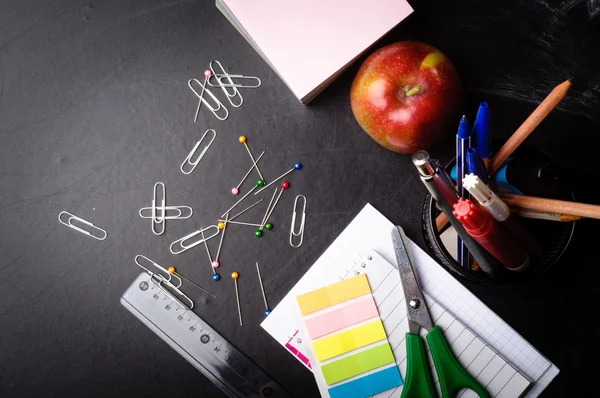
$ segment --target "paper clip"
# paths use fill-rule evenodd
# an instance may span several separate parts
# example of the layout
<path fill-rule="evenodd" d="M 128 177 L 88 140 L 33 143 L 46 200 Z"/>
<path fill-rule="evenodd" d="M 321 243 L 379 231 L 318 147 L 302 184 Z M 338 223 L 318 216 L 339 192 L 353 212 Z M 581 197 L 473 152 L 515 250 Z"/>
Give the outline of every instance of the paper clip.
<path fill-rule="evenodd" d="M 174 242 L 170 246 L 170 252 L 173 254 L 179 254 L 212 238 L 219 234 L 219 230 L 216 224 L 208 227 L 194 232 Z M 190 244 L 183 244 L 188 240 L 192 239 L 194 236 L 201 234 L 202 238 Z M 215 233 L 207 237 L 204 234 L 204 232 L 212 228 L 213 228 L 217 231 Z M 175 251 L 174 249 L 175 245 L 181 247 L 181 249 Z"/>
<path fill-rule="evenodd" d="M 290 230 L 290 237 L 289 242 L 292 247 L 297 248 L 301 246 L 303 242 L 303 238 L 305 226 L 306 210 L 307 200 L 304 195 L 299 195 L 295 198 L 292 219 Z M 303 198 L 304 202 L 303 205 L 302 214 L 299 231 L 295 233 L 295 227 L 297 215 L 297 206 L 299 198 Z M 294 244 L 294 237 L 299 237 L 300 239 L 298 243 Z"/>
<path fill-rule="evenodd" d="M 193 301 L 179 289 L 182 284 L 181 278 L 168 272 L 169 271 L 152 260 L 142 255 L 137 255 L 134 259 L 135 263 L 149 274 L 151 282 L 172 299 L 176 303 L 187 309 L 192 310 L 194 306 Z M 140 263 L 139 259 L 143 259 L 163 273 L 156 273 Z M 180 302 L 180 299 L 176 298 L 173 294 L 167 287 L 168 287 L 177 293 L 181 297 L 191 304 L 188 306 Z M 173 278 L 178 279 L 177 285 L 172 282 Z"/>
<path fill-rule="evenodd" d="M 95 239 L 100 240 L 105 240 L 107 236 L 107 232 L 104 230 L 85 220 L 66 211 L 62 211 L 58 216 L 58 219 L 60 223 L 81 233 L 89 236 Z M 98 237 L 91 232 L 75 225 L 71 222 L 74 220 L 84 225 L 91 227 L 90 229 L 95 232 L 99 232 Z M 69 215 L 65 222 L 63 220 L 63 214 Z"/>
<path fill-rule="evenodd" d="M 241 75 L 237 74 L 231 75 L 227 74 L 227 75 L 218 74 L 214 76 L 222 87 L 246 88 L 257 88 L 261 86 L 261 80 L 257 77 Z M 241 80 L 254 80 L 256 83 L 253 85 L 248 85 L 241 83 L 234 83 L 232 79 Z M 226 84 L 221 81 L 226 78 L 231 82 Z"/>
<path fill-rule="evenodd" d="M 217 78 L 218 84 L 222 89 L 231 105 L 236 108 L 240 107 L 243 103 L 243 98 L 232 80 L 224 69 L 220 62 L 215 60 L 210 62 L 210 67 L 212 74 L 208 77 L 207 82 L 211 87 L 216 87 L 210 83 L 210 79 L 213 75 Z M 217 72 L 213 66 L 213 63 L 217 65 L 221 72 Z M 239 97 L 239 103 L 234 103 L 233 98 L 237 98 L 235 97 Z M 222 81 L 218 76 L 226 79 L 227 83 L 225 85 Z M 231 93 L 226 89 L 228 88 L 232 89 Z"/>
<path fill-rule="evenodd" d="M 193 214 L 193 209 L 188 206 L 164 206 L 165 214 L 163 218 L 166 220 L 169 219 L 189 219 Z M 152 218 L 152 207 L 144 207 L 139 210 L 139 214 L 141 218 L 145 218 L 147 219 Z M 169 215 L 169 212 L 175 212 L 175 214 Z M 159 210 L 163 210 L 160 207 Z M 149 214 L 143 214 L 145 213 L 151 213 Z"/>
<path fill-rule="evenodd" d="M 192 173 L 207 151 L 216 137 L 216 131 L 213 129 L 208 129 L 203 135 L 200 140 L 199 140 L 185 159 L 181 166 L 182 173 L 188 175 Z M 191 160 L 195 153 L 206 136 L 209 132 L 213 132 L 213 137 L 208 143 L 202 150 L 195 161 L 192 162 Z M 185 171 L 185 166 L 190 164 L 191 168 L 189 171 Z"/>
<path fill-rule="evenodd" d="M 218 119 L 222 121 L 228 118 L 229 113 L 227 109 L 211 91 L 205 87 L 206 86 L 197 79 L 191 79 L 187 82 L 189 87 L 199 99 L 198 107 L 197 108 L 194 119 L 194 124 L 197 120 L 198 116 L 202 103 L 204 103 Z M 208 93 L 208 94 L 217 106 L 213 107 L 204 97 L 204 93 Z M 202 91 L 200 94 L 192 87 L 192 82 L 196 82 L 202 89 Z M 220 116 L 219 113 L 222 108 L 224 112 L 224 116 Z"/>
<path fill-rule="evenodd" d="M 151 209 L 152 215 L 152 232 L 156 235 L 160 235 L 164 233 L 165 229 L 166 205 L 165 207 L 166 197 L 166 191 L 164 183 L 160 182 L 156 182 L 154 186 L 153 193 L 153 197 Z M 160 202 L 160 207 L 158 207 L 158 210 L 160 210 L 160 216 L 157 216 L 157 202 L 157 197 L 161 197 Z M 156 225 L 160 225 L 162 228 L 157 230 Z M 156 194 L 160 191 L 162 191 L 162 194 Z"/>
<path fill-rule="evenodd" d="M 136 255 L 134 259 L 135 263 L 140 267 L 148 272 L 153 277 L 156 273 L 150 270 L 147 266 L 152 265 L 164 274 L 157 274 L 161 276 L 167 281 L 172 284 L 175 288 L 179 288 L 182 284 L 182 280 L 176 275 L 169 273 L 167 269 L 145 256 L 141 255 Z M 139 260 L 141 259 L 150 264 L 145 266 L 139 261 Z M 177 284 L 173 283 L 172 280 L 174 278 L 178 280 Z"/>

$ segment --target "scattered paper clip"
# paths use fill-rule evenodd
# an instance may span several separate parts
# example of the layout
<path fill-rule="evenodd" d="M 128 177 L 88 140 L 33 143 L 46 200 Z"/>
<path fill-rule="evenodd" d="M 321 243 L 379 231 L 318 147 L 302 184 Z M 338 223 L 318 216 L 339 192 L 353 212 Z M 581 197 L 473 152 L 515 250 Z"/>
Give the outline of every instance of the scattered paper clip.
<path fill-rule="evenodd" d="M 216 75 L 215 77 L 219 83 L 223 87 L 247 88 L 257 88 L 261 86 L 261 82 L 260 78 L 251 76 L 247 76 L 238 74 L 234 74 L 232 75 Z M 256 82 L 254 85 L 250 85 L 242 83 L 234 83 L 231 79 L 242 80 L 253 80 Z M 221 81 L 226 78 L 231 82 L 224 85 Z"/>
<path fill-rule="evenodd" d="M 295 198 L 290 231 L 290 236 L 289 240 L 292 247 L 297 248 L 301 246 L 303 242 L 303 238 L 305 226 L 306 210 L 307 200 L 304 195 L 299 195 Z M 304 203 L 303 204 L 302 213 L 299 230 L 298 232 L 295 232 L 295 227 L 297 215 L 297 207 L 299 198 L 303 198 Z M 294 244 L 294 239 L 299 237 L 300 239 L 298 243 Z"/>
<path fill-rule="evenodd" d="M 182 307 L 192 310 L 194 306 L 193 301 L 179 289 L 182 284 L 181 278 L 168 272 L 169 271 L 150 259 L 142 255 L 137 255 L 134 259 L 135 263 L 149 274 L 151 282 L 167 295 L 176 303 L 182 305 Z M 158 269 L 162 273 L 158 273 L 151 270 L 146 266 L 140 263 L 139 259 L 143 259 L 151 265 Z M 172 290 L 179 296 L 187 301 L 190 305 L 183 304 L 178 298 L 174 296 L 171 290 Z M 175 277 L 178 281 L 176 285 L 172 282 Z"/>
<path fill-rule="evenodd" d="M 210 86 L 214 87 L 210 82 L 210 77 L 215 76 L 217 79 L 219 85 L 226 96 L 231 105 L 236 108 L 240 107 L 243 103 L 243 98 L 241 94 L 230 77 L 224 69 L 220 62 L 215 60 L 210 62 L 210 68 L 212 72 L 207 81 Z M 218 73 L 213 65 L 213 64 L 217 65 L 220 70 Z M 226 79 L 226 83 L 222 83 L 224 82 L 216 75 L 223 77 L 222 78 Z M 234 102 L 233 99 L 237 97 L 239 98 L 239 102 Z M 232 90 L 231 92 L 227 90 L 228 88 Z"/>
<path fill-rule="evenodd" d="M 204 156 L 209 148 L 216 137 L 216 131 L 213 129 L 208 129 L 203 135 L 193 148 L 185 159 L 180 168 L 183 174 L 189 175 L 193 172 L 197 165 L 201 160 Z M 208 143 L 202 150 L 196 159 L 192 162 L 192 157 L 193 157 L 206 136 L 210 132 L 212 132 L 213 136 Z M 188 165 L 192 168 L 188 171 L 186 171 L 186 167 L 184 167 Z"/>
<path fill-rule="evenodd" d="M 216 225 L 212 225 L 208 227 L 194 232 L 174 242 L 170 246 L 170 252 L 173 254 L 179 254 L 208 240 L 218 235 L 220 230 Z M 198 235 L 202 235 L 201 239 L 198 240 L 190 244 L 183 244 L 187 241 Z M 204 234 L 204 232 L 212 228 L 213 228 L 217 231 L 215 233 L 207 237 Z M 178 246 L 182 249 L 175 250 L 173 249 Z"/>
<path fill-rule="evenodd" d="M 158 275 L 162 276 L 166 281 L 170 283 L 176 288 L 182 287 L 182 280 L 178 276 L 168 272 L 168 270 L 152 260 L 147 257 L 143 255 L 135 255 L 134 261 L 137 265 L 146 271 L 153 276 Z M 157 274 L 149 269 L 149 265 L 153 266 L 163 273 Z M 177 279 L 179 281 L 173 284 L 173 279 Z M 147 264 L 145 265 L 139 261 L 142 260 Z"/>
<path fill-rule="evenodd" d="M 156 235 L 160 235 L 164 233 L 165 229 L 166 205 L 166 189 L 164 183 L 160 182 L 156 182 L 154 186 L 153 191 L 153 197 L 151 209 L 152 215 L 152 232 Z M 160 205 L 158 208 L 161 216 L 157 216 L 157 202 L 160 200 Z M 161 229 L 157 229 L 157 225 L 161 226 Z M 158 201 L 157 198 L 160 198 Z"/>
<path fill-rule="evenodd" d="M 205 84 L 201 83 L 198 79 L 191 79 L 187 82 L 189 87 L 199 99 L 198 106 L 194 118 L 194 124 L 197 120 L 202 103 L 204 103 L 209 110 L 214 114 L 216 118 L 222 121 L 228 119 L 229 113 L 227 109 L 211 91 L 207 89 Z M 216 105 L 216 107 L 212 106 L 206 99 L 203 95 L 207 93 Z M 192 85 L 193 81 L 202 88 L 201 94 L 197 92 Z M 222 109 L 224 113 L 224 116 L 219 115 Z M 211 72 L 206 70 L 205 75 L 206 76 L 208 71 L 210 77 Z"/>
<path fill-rule="evenodd" d="M 193 214 L 193 209 L 188 206 L 164 206 L 165 214 L 163 218 L 166 220 L 171 219 L 189 219 Z M 145 218 L 147 219 L 152 218 L 152 207 L 144 207 L 139 210 L 139 214 L 141 218 Z M 174 212 L 174 214 L 169 215 L 169 212 Z M 162 211 L 162 208 L 157 209 Z M 143 214 L 145 213 L 151 213 L 149 214 Z"/>
<path fill-rule="evenodd" d="M 107 236 L 107 232 L 104 230 L 85 220 L 66 211 L 62 211 L 58 216 L 58 219 L 60 223 L 81 233 L 89 236 L 95 239 L 100 240 L 105 240 Z M 76 225 L 72 223 L 73 220 L 82 224 L 86 226 L 91 227 L 90 230 L 96 232 L 100 232 L 97 235 Z M 65 222 L 62 216 L 66 214 L 68 217 Z"/>

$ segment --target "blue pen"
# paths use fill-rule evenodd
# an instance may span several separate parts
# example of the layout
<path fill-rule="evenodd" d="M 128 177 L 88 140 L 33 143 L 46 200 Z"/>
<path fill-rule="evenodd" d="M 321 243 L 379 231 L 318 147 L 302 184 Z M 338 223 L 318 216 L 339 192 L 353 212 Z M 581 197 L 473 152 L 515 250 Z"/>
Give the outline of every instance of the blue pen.
<path fill-rule="evenodd" d="M 487 186 L 489 182 L 489 175 L 484 161 L 478 152 L 475 148 L 472 147 L 467 150 L 466 160 L 467 170 L 467 174 L 475 174 Z"/>
<path fill-rule="evenodd" d="M 491 125 L 489 107 L 486 102 L 482 102 L 480 105 L 474 122 L 472 135 L 473 139 L 473 146 L 484 160 L 484 163 L 487 167 L 488 159 L 492 156 L 491 141 Z"/>
<path fill-rule="evenodd" d="M 471 143 L 469 124 L 465 115 L 460 119 L 456 140 L 457 184 L 456 184 L 458 196 L 463 199 L 468 199 L 468 192 L 464 189 L 462 180 L 467 173 L 466 162 L 466 156 Z M 468 269 L 470 268 L 470 258 L 468 250 L 464 245 L 461 239 L 457 236 L 457 256 L 459 264 Z"/>

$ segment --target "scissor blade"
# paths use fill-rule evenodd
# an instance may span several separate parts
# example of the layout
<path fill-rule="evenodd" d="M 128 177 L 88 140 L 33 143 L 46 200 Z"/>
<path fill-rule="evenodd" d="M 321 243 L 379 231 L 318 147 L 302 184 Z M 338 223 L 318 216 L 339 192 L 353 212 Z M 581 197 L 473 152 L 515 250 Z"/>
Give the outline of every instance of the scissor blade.
<path fill-rule="evenodd" d="M 402 228 L 397 225 L 392 231 L 392 236 L 396 257 L 397 264 L 396 267 L 399 271 L 401 281 L 407 307 L 407 311 L 409 322 L 409 331 L 414 334 L 418 333 L 419 326 L 429 331 L 433 328 L 433 323 L 429 314 L 423 294 L 420 288 L 405 245 L 406 237 Z"/>

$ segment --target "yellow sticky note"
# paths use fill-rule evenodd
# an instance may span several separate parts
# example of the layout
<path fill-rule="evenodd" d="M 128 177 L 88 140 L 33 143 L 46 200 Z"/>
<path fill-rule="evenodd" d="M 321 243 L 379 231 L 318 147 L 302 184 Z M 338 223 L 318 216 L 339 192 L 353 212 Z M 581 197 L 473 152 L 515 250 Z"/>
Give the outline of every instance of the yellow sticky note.
<path fill-rule="evenodd" d="M 317 290 L 297 296 L 297 301 L 302 315 L 305 316 L 309 314 L 352 299 L 370 293 L 371 291 L 367 278 L 365 274 L 361 274 L 357 276 L 350 278 L 344 280 Z"/>
<path fill-rule="evenodd" d="M 386 334 L 381 319 L 376 320 L 349 330 L 318 340 L 312 343 L 318 361 L 323 361 L 328 359 L 381 340 L 386 338 Z"/>

